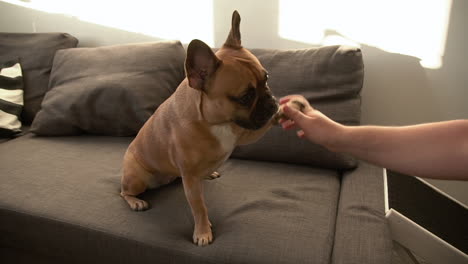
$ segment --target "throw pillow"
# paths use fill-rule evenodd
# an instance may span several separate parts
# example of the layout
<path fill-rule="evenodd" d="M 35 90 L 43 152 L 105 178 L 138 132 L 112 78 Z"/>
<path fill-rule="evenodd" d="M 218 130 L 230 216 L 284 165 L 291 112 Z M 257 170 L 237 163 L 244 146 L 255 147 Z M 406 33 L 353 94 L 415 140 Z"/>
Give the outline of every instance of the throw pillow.
<path fill-rule="evenodd" d="M 23 83 L 21 67 L 18 58 L 5 61 L 0 61 L 0 137 L 10 137 L 21 132 L 21 124 L 20 117 L 23 107 Z"/>
<path fill-rule="evenodd" d="M 76 47 L 78 40 L 69 34 L 61 33 L 0 33 L 0 58 L 14 55 L 19 57 L 23 71 L 24 83 L 24 108 L 22 114 L 22 120 L 25 125 L 30 125 L 39 109 L 44 96 L 47 91 L 52 64 L 55 53 L 57 50 Z"/>
<path fill-rule="evenodd" d="M 173 93 L 184 77 L 184 69 L 185 51 L 180 42 L 176 41 L 159 42 L 111 46 L 92 48 L 78 48 L 57 51 L 54 61 L 50 81 L 50 89 L 43 100 L 41 109 L 38 113 L 30 130 L 37 135 L 49 136 L 76 135 L 83 133 L 114 136 L 135 136 L 143 124 L 150 117 L 157 107 Z"/>
<path fill-rule="evenodd" d="M 256 49 L 252 50 L 269 73 L 270 78 L 268 82 L 273 93 L 277 98 L 290 94 L 300 94 L 305 96 L 314 108 L 318 109 L 333 120 L 348 125 L 358 125 L 360 121 L 360 92 L 362 87 L 364 70 L 361 51 L 356 48 L 341 46 L 328 46 L 324 47 L 299 50 L 276 50 Z M 354 168 L 357 164 L 356 160 L 347 155 L 331 152 L 322 147 L 305 140 L 299 139 L 293 131 L 285 132 L 278 126 L 268 131 L 259 141 L 251 145 L 239 146 L 233 153 L 232 157 L 238 158 L 312 165 L 318 167 L 342 170 Z"/>

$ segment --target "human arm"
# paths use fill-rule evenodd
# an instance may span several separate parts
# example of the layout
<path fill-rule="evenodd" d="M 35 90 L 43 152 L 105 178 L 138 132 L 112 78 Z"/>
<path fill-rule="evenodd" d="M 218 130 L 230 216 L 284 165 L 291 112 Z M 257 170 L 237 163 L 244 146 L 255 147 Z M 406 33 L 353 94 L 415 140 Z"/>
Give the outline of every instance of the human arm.
<path fill-rule="evenodd" d="M 468 120 L 458 120 L 399 127 L 369 126 L 344 126 L 333 121 L 318 111 L 309 106 L 302 113 L 288 106 L 287 102 L 292 98 L 288 97 L 280 102 L 284 104 L 283 111 L 291 120 L 283 120 L 282 125 L 284 129 L 292 129 L 299 126 L 298 136 L 319 144 L 333 151 L 347 153 L 363 160 L 407 174 L 423 177 L 441 179 L 468 180 Z"/>

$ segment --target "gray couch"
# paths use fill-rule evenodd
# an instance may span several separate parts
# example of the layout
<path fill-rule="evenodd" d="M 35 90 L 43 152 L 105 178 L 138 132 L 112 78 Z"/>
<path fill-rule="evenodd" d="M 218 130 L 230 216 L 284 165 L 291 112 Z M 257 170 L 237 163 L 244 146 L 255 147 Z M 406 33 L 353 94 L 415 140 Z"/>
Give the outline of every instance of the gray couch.
<path fill-rule="evenodd" d="M 286 133 L 276 126 L 257 143 L 236 149 L 232 156 L 221 168 L 221 178 L 205 182 L 205 195 L 215 237 L 214 244 L 202 248 L 191 244 L 193 221 L 180 181 L 144 194 L 144 198 L 151 203 L 151 210 L 133 213 L 119 195 L 122 156 L 132 138 L 144 121 L 173 90 L 183 78 L 184 49 L 179 42 L 152 43 L 95 48 L 75 48 L 77 39 L 65 34 L 0 34 L 0 60 L 15 55 L 23 65 L 23 79 L 35 76 L 28 66 L 28 56 L 35 57 L 33 61 L 44 60 L 43 70 L 50 80 L 41 97 L 37 97 L 38 83 L 24 82 L 25 109 L 28 117 L 23 119 L 23 132 L 0 142 L 0 263 L 390 263 L 391 241 L 384 215 L 382 169 L 341 154 L 329 152 L 319 146 L 297 139 L 294 133 Z M 335 120 L 350 125 L 358 125 L 360 114 L 360 93 L 363 77 L 362 55 L 359 49 L 335 46 L 302 50 L 253 50 L 270 74 L 270 86 L 277 97 L 292 93 L 301 93 L 317 108 Z M 31 95 L 42 102 L 40 109 L 29 105 Z"/>

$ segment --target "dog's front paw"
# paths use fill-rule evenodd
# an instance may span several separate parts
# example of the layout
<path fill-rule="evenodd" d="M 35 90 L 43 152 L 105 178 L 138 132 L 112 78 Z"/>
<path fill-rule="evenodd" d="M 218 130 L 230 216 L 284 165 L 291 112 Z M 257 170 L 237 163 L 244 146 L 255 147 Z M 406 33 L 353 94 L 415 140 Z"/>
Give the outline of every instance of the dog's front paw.
<path fill-rule="evenodd" d="M 283 119 L 287 119 L 287 117 L 284 113 L 284 106 L 286 105 L 291 108 L 295 109 L 301 112 L 305 113 L 311 109 L 312 109 L 306 98 L 300 95 L 291 95 L 284 98 L 283 98 L 278 111 L 276 115 L 274 120 L 275 124 L 279 124 L 280 120 Z"/>
<path fill-rule="evenodd" d="M 197 230 L 194 231 L 193 238 L 193 242 L 198 246 L 205 246 L 213 242 L 213 235 L 210 227 L 209 227 L 203 232 L 197 232 Z"/>
<path fill-rule="evenodd" d="M 144 211 L 148 209 L 149 208 L 149 204 L 146 201 L 142 200 L 136 200 L 135 198 L 135 201 L 129 203 L 130 206 L 132 210 L 137 211 Z"/>
<path fill-rule="evenodd" d="M 213 180 L 218 178 L 222 175 L 218 172 L 216 171 L 214 172 L 209 175 L 204 178 L 208 180 Z"/>
<path fill-rule="evenodd" d="M 127 202 L 132 210 L 137 211 L 144 211 L 148 209 L 149 208 L 149 204 L 145 201 L 138 198 L 134 196 L 128 195 L 121 193 L 121 195 Z"/>

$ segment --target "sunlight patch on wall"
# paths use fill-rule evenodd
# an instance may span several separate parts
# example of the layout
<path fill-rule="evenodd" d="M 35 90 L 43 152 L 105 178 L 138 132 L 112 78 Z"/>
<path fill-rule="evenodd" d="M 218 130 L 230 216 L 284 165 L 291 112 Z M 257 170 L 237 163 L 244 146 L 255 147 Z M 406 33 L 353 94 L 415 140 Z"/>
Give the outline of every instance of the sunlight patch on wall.
<path fill-rule="evenodd" d="M 150 1 L 146 0 L 134 0 L 120 1 L 98 0 L 65 1 L 55 0 L 30 0 L 26 1 L 12 0 L 3 0 L 6 2 L 50 13 L 57 13 L 75 17 L 80 20 L 123 30 L 142 34 L 163 39 L 175 39 L 187 43 L 196 38 L 204 41 L 209 45 L 214 45 L 213 26 L 213 0 L 199 0 L 195 1 L 185 0 L 154 0 Z"/>
<path fill-rule="evenodd" d="M 279 0 L 279 34 L 282 38 L 319 45 L 338 44 L 359 45 L 358 43 L 376 47 L 389 52 L 403 54 L 417 57 L 421 59 L 421 66 L 428 68 L 441 68 L 448 28 L 452 0 L 357 0 L 353 1 L 345 0 Z"/>

